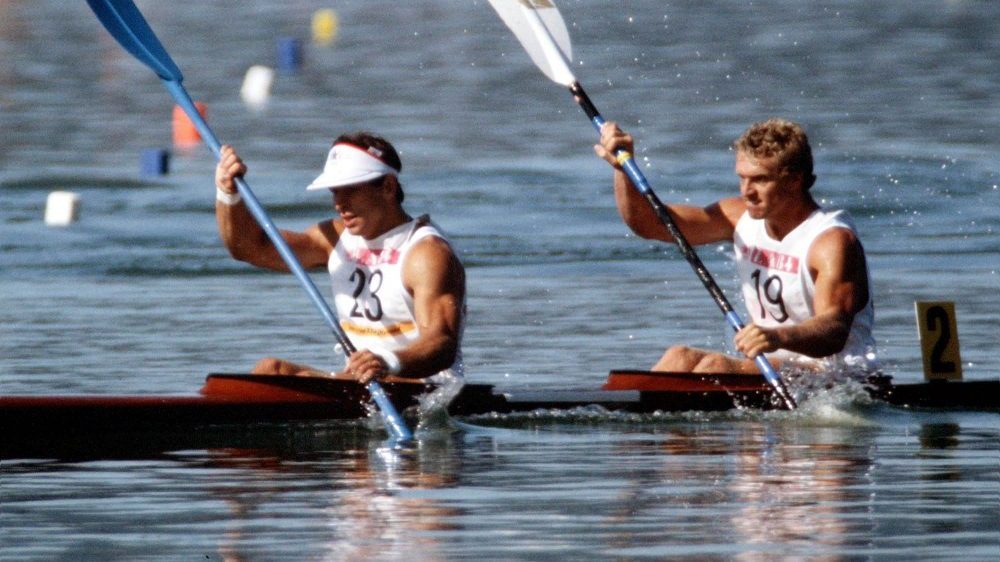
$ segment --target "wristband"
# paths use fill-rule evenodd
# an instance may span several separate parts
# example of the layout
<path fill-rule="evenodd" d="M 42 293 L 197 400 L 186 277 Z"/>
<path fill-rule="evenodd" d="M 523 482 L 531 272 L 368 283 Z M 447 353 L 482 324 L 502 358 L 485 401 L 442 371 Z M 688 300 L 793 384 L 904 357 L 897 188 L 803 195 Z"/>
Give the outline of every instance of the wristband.
<path fill-rule="evenodd" d="M 217 187 L 216 196 L 217 201 L 227 206 L 232 206 L 238 204 L 243 199 L 239 192 L 231 193 L 226 192 Z"/>
<path fill-rule="evenodd" d="M 387 374 L 392 375 L 400 374 L 401 369 L 401 363 L 397 355 L 391 351 L 380 349 L 370 349 L 369 351 L 380 358 L 385 362 Z"/>

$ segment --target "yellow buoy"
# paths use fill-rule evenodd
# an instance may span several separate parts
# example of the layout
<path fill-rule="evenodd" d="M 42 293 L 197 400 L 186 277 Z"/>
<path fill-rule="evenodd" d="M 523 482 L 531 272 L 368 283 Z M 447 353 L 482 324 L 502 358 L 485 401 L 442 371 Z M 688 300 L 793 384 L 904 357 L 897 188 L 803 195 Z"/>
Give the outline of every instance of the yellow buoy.
<path fill-rule="evenodd" d="M 332 44 L 335 40 L 338 32 L 339 22 L 336 12 L 332 9 L 320 9 L 315 12 L 312 19 L 312 32 L 314 42 L 319 45 L 327 45 Z"/>

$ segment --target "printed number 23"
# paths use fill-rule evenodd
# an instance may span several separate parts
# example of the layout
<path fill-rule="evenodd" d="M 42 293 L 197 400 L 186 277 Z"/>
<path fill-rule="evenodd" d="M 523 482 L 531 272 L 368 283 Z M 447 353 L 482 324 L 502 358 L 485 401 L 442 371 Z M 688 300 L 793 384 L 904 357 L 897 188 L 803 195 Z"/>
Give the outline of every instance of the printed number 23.
<path fill-rule="evenodd" d="M 359 317 L 363 316 L 370 321 L 379 321 L 383 315 L 381 302 L 376 293 L 381 287 L 383 278 L 380 270 L 373 271 L 369 280 L 363 270 L 357 268 L 351 275 L 349 279 L 355 285 L 352 295 L 355 300 L 355 304 L 351 311 L 351 317 Z M 367 286 L 367 296 L 363 295 Z"/>

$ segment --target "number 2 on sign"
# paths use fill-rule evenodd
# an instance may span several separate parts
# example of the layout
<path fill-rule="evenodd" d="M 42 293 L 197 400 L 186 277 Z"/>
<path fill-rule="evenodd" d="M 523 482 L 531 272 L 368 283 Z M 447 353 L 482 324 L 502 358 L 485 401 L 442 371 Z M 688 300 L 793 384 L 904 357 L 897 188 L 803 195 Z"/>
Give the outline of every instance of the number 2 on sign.
<path fill-rule="evenodd" d="M 959 344 L 953 302 L 916 302 L 916 310 L 919 336 L 921 345 L 925 380 L 961 380 L 962 376 Z"/>

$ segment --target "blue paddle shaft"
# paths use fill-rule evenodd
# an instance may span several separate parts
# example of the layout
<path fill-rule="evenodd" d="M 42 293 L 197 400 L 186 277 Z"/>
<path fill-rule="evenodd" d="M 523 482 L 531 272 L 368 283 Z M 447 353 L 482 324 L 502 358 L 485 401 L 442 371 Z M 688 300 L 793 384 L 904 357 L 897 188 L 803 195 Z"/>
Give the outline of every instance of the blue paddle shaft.
<path fill-rule="evenodd" d="M 245 201 L 247 208 L 265 232 L 289 268 L 299 280 L 344 349 L 348 356 L 356 350 L 340 326 L 336 317 L 307 273 L 301 265 L 277 227 L 269 217 L 248 185 L 242 177 L 236 177 L 237 189 Z M 221 157 L 221 144 L 199 112 L 189 94 L 180 82 L 164 79 L 163 82 L 178 104 L 189 117 L 203 139 L 218 159 Z"/>
<path fill-rule="evenodd" d="M 145 20 L 141 13 L 131 0 L 87 0 L 89 6 L 104 26 L 123 48 L 149 67 L 159 76 L 175 100 L 191 120 L 203 139 L 218 159 L 221 155 L 221 144 L 200 114 L 182 83 L 183 78 L 180 71 Z M 248 209 L 272 242 L 286 264 L 298 279 L 349 357 L 356 350 L 341 328 L 335 315 L 251 190 L 242 178 L 236 178 L 236 185 Z M 386 424 L 399 440 L 412 440 L 412 434 L 378 383 L 372 379 L 367 385 L 368 391 L 378 406 Z"/>
<path fill-rule="evenodd" d="M 371 397 L 383 414 L 383 423 L 390 428 L 391 432 L 396 435 L 397 440 L 402 441 L 407 441 L 412 440 L 413 435 L 396 409 L 385 393 L 380 384 L 374 380 L 370 380 L 366 387 Z"/>
<path fill-rule="evenodd" d="M 264 231 L 289 268 L 298 279 L 349 357 L 357 349 L 343 331 L 335 315 L 281 234 L 243 178 L 237 177 L 236 182 L 237 188 L 250 212 Z M 189 117 L 203 139 L 218 159 L 221 157 L 221 144 L 201 115 L 187 91 L 179 81 L 163 79 L 165 85 L 178 104 Z M 369 393 L 383 414 L 385 422 L 400 440 L 412 440 L 412 434 L 377 381 L 372 380 L 366 385 Z"/>

